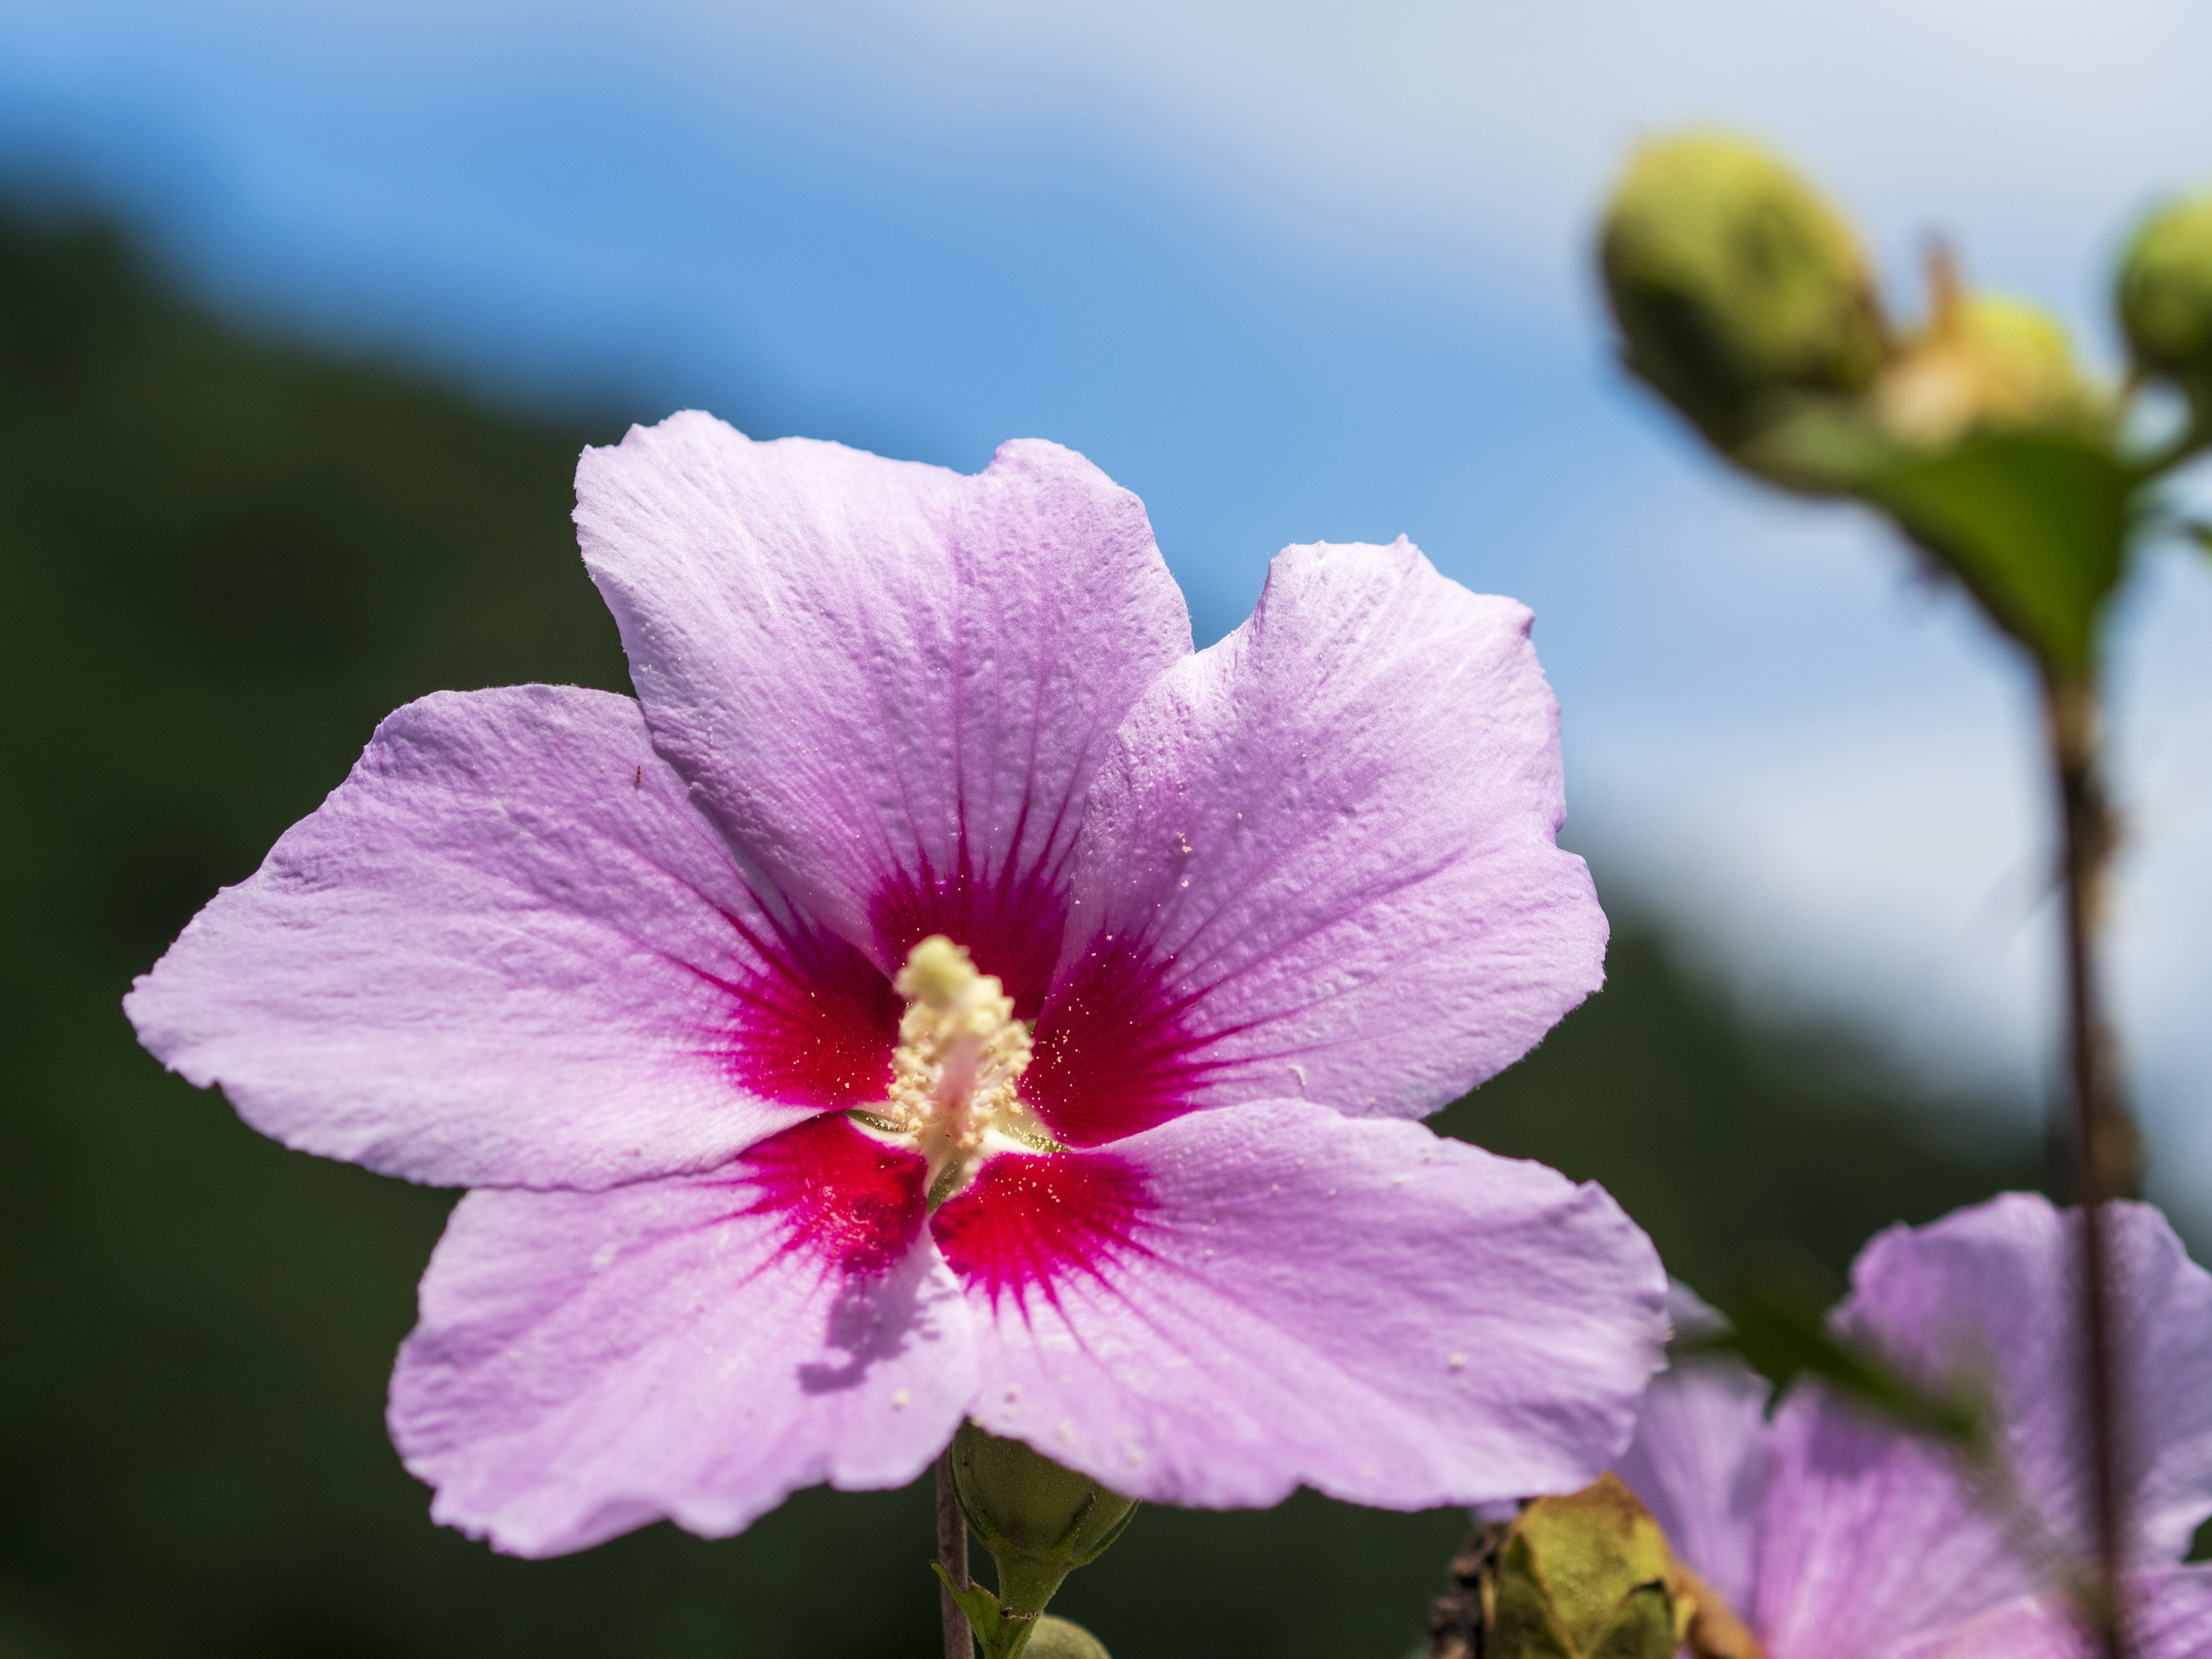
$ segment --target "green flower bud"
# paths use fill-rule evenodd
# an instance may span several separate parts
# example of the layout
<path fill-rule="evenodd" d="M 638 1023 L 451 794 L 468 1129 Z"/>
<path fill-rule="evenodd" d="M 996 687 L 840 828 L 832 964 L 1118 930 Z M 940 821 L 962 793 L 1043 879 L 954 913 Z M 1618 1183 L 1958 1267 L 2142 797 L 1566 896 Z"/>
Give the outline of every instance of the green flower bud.
<path fill-rule="evenodd" d="M 955 1490 L 969 1523 L 999 1564 L 999 1597 L 1015 1615 L 1039 1613 L 1068 1572 L 1093 1560 L 1111 1544 L 1138 1508 L 1136 1503 L 1052 1462 L 1019 1441 L 995 1437 L 970 1422 L 963 1424 L 951 1445 L 951 1464 Z"/>
<path fill-rule="evenodd" d="M 1103 1644 L 1087 1630 L 1067 1620 L 1048 1615 L 1039 1619 L 1024 1653 L 1024 1659 L 1110 1659 L 1108 1651 Z"/>
<path fill-rule="evenodd" d="M 2052 315 L 2025 301 L 2000 295 L 1961 295 L 1940 264 L 1934 313 L 1928 328 L 1907 345 L 1884 373 L 1872 396 L 1876 422 L 1889 439 L 1912 450 L 1945 449 L 1976 431 L 2064 431 L 2097 439 L 2109 432 L 2113 416 L 2111 398 L 2081 374 L 2063 327 Z"/>
<path fill-rule="evenodd" d="M 1675 1659 L 1688 1632 L 1693 1606 L 1675 1594 L 1677 1571 L 1663 1531 L 1632 1492 L 1609 1474 L 1581 1492 L 1535 1500 L 1515 1522 L 1498 1561 L 1486 1655 L 1504 1659 Z"/>
<path fill-rule="evenodd" d="M 1606 211 L 1600 245 L 1601 266 L 1630 368 L 1680 410 L 1722 450 L 1733 453 L 1795 395 L 1857 393 L 1871 382 L 1887 356 L 1886 335 L 1869 265 L 1849 224 L 1812 186 L 1759 146 L 1722 133 L 1691 133 L 1646 144 L 1634 155 Z"/>
<path fill-rule="evenodd" d="M 2122 258 L 2116 297 L 2119 320 L 2137 365 L 2147 371 L 2168 375 L 2185 385 L 2200 402 L 2212 400 L 2212 191 L 2169 204 L 2153 213 L 2138 227 Z"/>

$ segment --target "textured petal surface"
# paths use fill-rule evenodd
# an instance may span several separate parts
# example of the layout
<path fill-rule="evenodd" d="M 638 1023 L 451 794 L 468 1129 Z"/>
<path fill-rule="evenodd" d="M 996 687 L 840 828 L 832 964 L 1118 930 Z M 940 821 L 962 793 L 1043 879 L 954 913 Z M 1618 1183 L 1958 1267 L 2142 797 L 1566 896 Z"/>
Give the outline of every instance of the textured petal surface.
<path fill-rule="evenodd" d="M 1529 642 L 1527 610 L 1448 581 L 1405 541 L 1392 546 L 1297 546 L 1278 556 L 1256 613 L 1240 630 L 1164 675 L 1131 713 L 1091 793 L 1078 856 L 1077 906 L 1025 1090 L 1066 1139 L 1094 1145 L 1188 1108 L 1271 1097 L 1312 1098 L 1358 1115 L 1425 1115 L 1516 1060 L 1600 981 L 1607 927 L 1583 861 L 1553 845 L 1564 811 L 1556 707 Z"/>
<path fill-rule="evenodd" d="M 1888 1231 L 1862 1252 L 1843 1317 L 1923 1375 L 1981 1378 L 1996 1392 L 2015 1473 L 2031 1501 L 2085 1552 L 2089 1536 L 2076 1316 L 2077 1217 L 2035 1195 L 2011 1194 L 1957 1212 L 1923 1229 Z M 2122 1375 L 2132 1387 L 2124 1417 L 2131 1446 L 2129 1510 L 2138 1530 L 2130 1554 L 2146 1565 L 2180 1559 L 2198 1523 L 2212 1512 L 2212 1276 L 2193 1263 L 2163 1216 L 2148 1206 L 2126 1203 L 2109 1211 Z"/>
<path fill-rule="evenodd" d="M 1757 1623 L 1777 1659 L 1848 1659 L 1908 1634 L 1941 1632 L 2039 1590 L 2066 1555 L 2086 1555 L 2074 1271 L 2075 1218 L 2038 1197 L 2014 1194 L 1963 1210 L 1921 1229 L 1892 1229 L 1862 1252 L 1839 1322 L 1930 1381 L 1970 1383 L 1987 1390 L 2003 1425 L 2007 1459 L 2024 1506 L 2054 1530 L 2056 1544 L 2028 1560 L 1966 1486 L 1947 1455 L 1812 1395 L 1790 1401 L 1780 1415 L 1759 1560 Z M 2138 1560 L 2178 1559 L 2212 1501 L 2205 1437 L 2212 1415 L 2212 1279 L 2189 1261 L 2165 1220 L 2148 1206 L 2127 1205 L 2112 1212 L 2120 1336 L 2133 1389 L 2129 1413 Z"/>
<path fill-rule="evenodd" d="M 1759 1542 L 1755 1589 L 1748 1615 L 1774 1659 L 1862 1659 L 1909 1635 L 1950 1628 L 1995 1606 L 2035 1592 L 2041 1583 L 1965 1486 L 1949 1455 L 1808 1391 L 1788 1399 L 1775 1419 L 1772 1467 Z"/>
<path fill-rule="evenodd" d="M 1911 1640 L 1885 1655 L 1883 1659 L 2094 1659 L 2098 1648 L 2083 1633 L 2065 1601 L 2046 1595 L 2010 1602 L 1959 1627 Z M 2212 1568 L 2186 1567 L 2141 1572 L 2132 1577 L 2131 1652 L 2136 1659 L 2204 1659 L 2212 1654 Z"/>
<path fill-rule="evenodd" d="M 662 1516 L 707 1536 L 733 1534 L 799 1487 L 826 1481 L 847 1489 L 896 1486 L 915 1477 L 951 1437 L 975 1383 L 969 1316 L 922 1224 L 921 1159 L 871 1141 L 837 1116 L 779 1135 L 718 1173 L 644 1182 L 599 1194 L 483 1191 L 457 1206 L 421 1289 L 422 1322 L 404 1348 L 392 1388 L 392 1435 L 411 1471 L 437 1487 L 434 1516 L 522 1555 L 574 1551 Z"/>
<path fill-rule="evenodd" d="M 2204 1659 L 2212 1655 L 2212 1566 L 2197 1565 L 2146 1570 L 2133 1576 L 2132 1634 L 2136 1659 Z M 1995 1650 L 1972 1656 L 1970 1659 L 1998 1659 Z"/>
<path fill-rule="evenodd" d="M 1059 944 L 1066 871 L 1086 787 L 1121 716 L 1152 678 L 1191 649 L 1188 617 L 1138 501 L 1072 452 L 1040 441 L 1011 443 L 975 477 L 796 439 L 756 444 L 711 417 L 692 412 L 629 434 L 619 447 L 587 450 L 579 468 L 577 519 L 586 562 L 614 611 L 659 743 L 697 785 L 734 838 L 809 908 L 892 968 L 924 933 L 951 933 L 1032 1013 Z"/>
<path fill-rule="evenodd" d="M 1302 1483 L 1351 1501 L 1406 1509 L 1574 1488 L 1594 1478 L 1624 1444 L 1664 1338 L 1664 1278 L 1651 1245 L 1600 1189 L 1395 1121 L 1358 1121 L 1297 1102 L 1273 1102 L 1191 1115 L 1098 1152 L 994 1160 L 1017 1168 L 1002 1191 L 977 1187 L 943 1206 L 933 1224 L 977 1317 L 981 1386 L 969 1415 L 1134 1497 L 1207 1508 L 1272 1504 Z M 1079 1243 L 1042 1271 L 994 1271 L 1019 1255 L 1024 1202 L 1044 1214 L 1079 1216 Z M 1086 1173 L 1048 1178 L 1038 1168 L 1057 1163 Z"/>
<path fill-rule="evenodd" d="M 1615 1468 L 1660 1522 L 1675 1553 L 1740 1611 L 1750 1608 L 1759 1517 L 1771 1464 L 1770 1435 L 1765 1414 L 1770 1386 L 1745 1365 L 1721 1358 L 1698 1358 L 1679 1364 L 1654 1380 L 1643 1402 L 1634 1440 Z M 1669 1316 L 1678 1335 L 1717 1322 L 1717 1316 L 1680 1285 L 1670 1286 Z"/>
<path fill-rule="evenodd" d="M 146 1046 L 197 1085 L 220 1084 L 249 1123 L 293 1146 L 431 1183 L 597 1186 L 710 1164 L 813 1111 L 883 1096 L 896 1014 L 883 976 L 848 946 L 765 907 L 674 771 L 656 755 L 636 702 L 574 688 L 526 687 L 430 696 L 388 717 L 349 778 L 315 813 L 287 832 L 254 876 L 212 901 L 125 1002 Z"/>

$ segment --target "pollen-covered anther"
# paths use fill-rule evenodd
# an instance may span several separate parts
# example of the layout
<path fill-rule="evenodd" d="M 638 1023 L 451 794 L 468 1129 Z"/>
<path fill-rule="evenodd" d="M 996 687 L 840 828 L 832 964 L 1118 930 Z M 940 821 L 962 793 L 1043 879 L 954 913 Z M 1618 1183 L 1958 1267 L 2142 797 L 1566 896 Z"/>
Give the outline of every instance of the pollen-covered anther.
<path fill-rule="evenodd" d="M 901 1020 L 884 1127 L 912 1139 L 929 1161 L 931 1201 L 940 1202 L 966 1185 L 982 1160 L 994 1151 L 1049 1148 L 1051 1137 L 1018 1097 L 1018 1085 L 1031 1058 L 1031 1036 L 998 977 L 979 972 L 965 948 L 934 934 L 914 945 L 893 987 L 908 1003 Z"/>

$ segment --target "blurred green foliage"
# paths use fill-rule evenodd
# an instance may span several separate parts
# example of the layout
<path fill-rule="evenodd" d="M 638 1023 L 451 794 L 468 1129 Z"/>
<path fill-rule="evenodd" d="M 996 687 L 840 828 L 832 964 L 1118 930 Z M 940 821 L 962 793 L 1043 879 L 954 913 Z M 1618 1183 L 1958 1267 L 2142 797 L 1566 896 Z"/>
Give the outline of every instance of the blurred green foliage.
<path fill-rule="evenodd" d="M 927 1494 L 805 1494 L 741 1539 L 707 1544 L 660 1527 L 556 1563 L 508 1561 L 428 1523 L 427 1494 L 400 1469 L 381 1431 L 384 1378 L 450 1197 L 293 1154 L 260 1139 L 137 1049 L 117 1001 L 195 908 L 337 783 L 383 713 L 428 690 L 541 679 L 625 686 L 615 633 L 577 562 L 568 514 L 577 447 L 617 436 L 623 421 L 498 414 L 408 374 L 254 338 L 171 296 L 105 231 L 0 217 L 0 993 L 9 1097 L 0 1147 L 0 1656 L 269 1656 L 269 1659 L 928 1653 L 935 1639 Z M 1775 1250 L 1838 1272 L 1869 1232 L 2037 1177 L 2033 1146 L 1942 1151 L 1911 1127 L 1926 1103 L 1899 1097 L 1848 1043 L 1750 1030 L 1674 968 L 1657 939 L 1632 931 L 1615 943 L 1610 985 L 1528 1060 L 1441 1120 L 1445 1128 L 1607 1182 L 1686 1276 L 1707 1289 Z M 1465 1520 L 1362 1512 L 1306 1496 L 1270 1513 L 1212 1516 L 1148 1508 L 1115 1551 L 1073 1579 L 1055 1606 L 1126 1655 L 1393 1656 L 1410 1643 Z"/>

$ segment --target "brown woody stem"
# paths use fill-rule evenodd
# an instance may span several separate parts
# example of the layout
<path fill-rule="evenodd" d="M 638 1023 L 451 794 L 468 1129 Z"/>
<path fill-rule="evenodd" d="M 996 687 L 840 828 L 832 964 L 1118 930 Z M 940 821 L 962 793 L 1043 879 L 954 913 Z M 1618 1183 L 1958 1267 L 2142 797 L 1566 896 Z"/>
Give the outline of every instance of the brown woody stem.
<path fill-rule="evenodd" d="M 2105 1659 L 2126 1659 L 2128 1650 L 2123 1576 L 2127 1527 L 2123 1474 L 2124 1431 L 2114 1329 L 2107 1203 L 2135 1190 L 2138 1162 L 2135 1136 L 2115 1076 L 2112 1043 L 2102 1006 L 2098 950 L 2114 834 L 2098 765 L 2098 709 L 2089 678 L 2051 672 L 2045 680 L 2047 732 L 2062 819 L 2066 1001 L 2073 1194 L 2080 1212 L 2080 1308 L 2095 1550 L 2094 1580 L 2081 1596 L 2082 1613 Z"/>
<path fill-rule="evenodd" d="M 935 1488 L 938 1557 L 953 1583 L 964 1589 L 969 1585 L 967 1524 L 954 1491 L 948 1450 L 935 1465 Z M 969 1621 L 947 1586 L 939 1583 L 944 1659 L 974 1659 L 974 1644 Z"/>
<path fill-rule="evenodd" d="M 1424 1659 L 1485 1659 L 1487 1632 L 1487 1593 L 1495 1578 L 1498 1555 L 1510 1528 L 1502 1522 L 1478 1522 L 1449 1566 L 1451 1583 L 1431 1604 L 1429 1620 L 1429 1643 Z"/>

